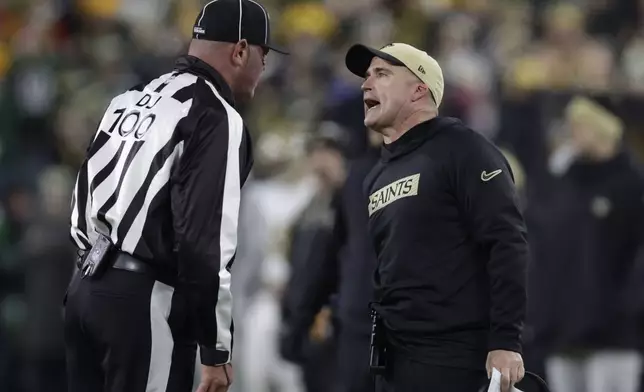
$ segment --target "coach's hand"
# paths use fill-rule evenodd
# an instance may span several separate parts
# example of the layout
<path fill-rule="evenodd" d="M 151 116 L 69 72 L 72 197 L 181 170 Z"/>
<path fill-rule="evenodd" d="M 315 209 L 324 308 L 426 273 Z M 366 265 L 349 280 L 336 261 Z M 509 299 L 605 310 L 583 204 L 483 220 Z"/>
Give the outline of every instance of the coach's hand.
<path fill-rule="evenodd" d="M 226 392 L 233 381 L 233 373 L 232 366 L 229 364 L 219 366 L 208 366 L 202 365 L 201 381 L 197 390 L 197 392 Z"/>
<path fill-rule="evenodd" d="M 501 385 L 501 392 L 509 392 L 514 384 L 522 380 L 525 374 L 524 363 L 521 355 L 515 352 L 503 350 L 493 350 L 488 353 L 486 364 L 487 373 L 489 378 L 491 377 L 494 367 L 502 373 Z"/>

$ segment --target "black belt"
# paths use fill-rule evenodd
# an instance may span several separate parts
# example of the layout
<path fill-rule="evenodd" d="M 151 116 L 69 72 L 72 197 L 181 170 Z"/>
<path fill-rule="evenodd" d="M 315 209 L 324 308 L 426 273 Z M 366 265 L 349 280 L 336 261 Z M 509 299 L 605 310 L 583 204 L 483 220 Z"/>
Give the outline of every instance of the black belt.
<path fill-rule="evenodd" d="M 148 263 L 142 261 L 123 251 L 115 250 L 111 257 L 110 263 L 112 268 L 148 275 L 154 279 L 172 287 L 176 287 L 177 279 L 176 274 L 168 272 L 161 271 Z M 77 262 L 77 266 L 79 270 L 83 271 L 83 267 L 87 253 L 84 251 L 79 251 L 79 257 Z"/>
<path fill-rule="evenodd" d="M 112 267 L 117 269 L 145 274 L 160 282 L 172 287 L 176 287 L 177 283 L 176 275 L 162 270 L 160 270 L 147 263 L 137 259 L 127 253 L 119 251 L 115 257 Z"/>
<path fill-rule="evenodd" d="M 138 273 L 142 273 L 154 276 L 156 273 L 154 268 L 148 264 L 135 258 L 129 254 L 121 251 L 116 251 L 114 255 L 111 256 L 113 260 L 110 267 L 114 268 Z M 86 251 L 80 251 L 77 266 L 81 271 L 85 262 Z"/>
<path fill-rule="evenodd" d="M 114 268 L 133 272 L 142 273 L 154 276 L 156 275 L 155 269 L 148 264 L 139 260 L 135 258 L 129 254 L 124 252 L 118 252 L 112 266 Z"/>

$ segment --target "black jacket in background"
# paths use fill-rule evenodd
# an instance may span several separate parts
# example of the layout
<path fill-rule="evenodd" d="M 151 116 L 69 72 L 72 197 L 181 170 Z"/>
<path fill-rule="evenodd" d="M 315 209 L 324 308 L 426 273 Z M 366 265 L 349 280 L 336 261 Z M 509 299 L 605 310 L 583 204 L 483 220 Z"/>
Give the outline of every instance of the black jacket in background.
<path fill-rule="evenodd" d="M 374 307 L 381 315 L 388 330 L 388 341 L 396 348 L 425 363 L 483 369 L 488 350 L 501 349 L 521 352 L 521 336 L 525 314 L 526 298 L 525 280 L 528 251 L 524 221 L 519 208 L 510 168 L 501 152 L 482 136 L 465 127 L 459 120 L 439 117 L 420 124 L 383 149 L 380 161 L 365 180 L 366 193 L 369 197 L 370 233 L 378 258 L 378 266 L 375 278 L 376 300 Z"/>
<path fill-rule="evenodd" d="M 530 319 L 535 328 L 537 344 L 552 351 L 588 349 L 634 348 L 642 343 L 638 322 L 642 300 L 642 271 L 638 269 L 637 261 L 642 260 L 640 251 L 644 234 L 644 181 L 626 153 L 622 153 L 607 162 L 581 162 L 574 163 L 562 178 L 554 179 L 538 209 L 539 219 L 534 222 L 540 226 L 539 258 L 535 260 L 531 276 Z"/>
<path fill-rule="evenodd" d="M 377 162 L 379 154 L 378 149 L 372 148 L 366 151 L 362 157 L 352 162 L 346 182 L 340 195 L 340 203 L 338 207 L 338 222 L 332 247 L 339 270 L 339 279 L 337 311 L 341 327 L 346 332 L 369 336 L 371 329 L 369 304 L 373 297 L 373 288 L 372 279 L 376 266 L 376 256 L 368 234 L 368 214 L 362 187 L 365 178 Z"/>
<path fill-rule="evenodd" d="M 287 339 L 296 339 L 291 344 L 301 345 L 306 337 L 316 315 L 324 305 L 329 304 L 330 293 L 334 292 L 337 279 L 335 268 L 327 268 L 327 254 L 328 244 L 332 242 L 333 230 L 336 224 L 336 218 L 331 197 L 324 194 L 318 194 L 312 200 L 292 228 L 289 258 L 291 265 L 290 277 L 285 289 L 282 301 L 282 321 L 286 327 Z M 289 359 L 301 353 L 282 353 Z M 302 348 L 293 346 L 288 349 L 297 349 Z"/>
<path fill-rule="evenodd" d="M 368 216 L 362 188 L 362 181 L 378 159 L 378 150 L 370 149 L 361 157 L 351 161 L 346 182 L 335 197 L 331 205 L 334 217 L 332 227 L 321 225 L 314 229 L 309 230 L 305 238 L 301 227 L 294 233 L 292 255 L 298 260 L 293 270 L 284 300 L 284 316 L 288 335 L 286 340 L 302 340 L 307 333 L 317 312 L 327 303 L 333 294 L 337 294 L 333 303 L 334 314 L 342 332 L 353 332 L 368 338 L 370 330 L 369 303 L 373 297 L 372 278 L 376 263 L 373 248 L 369 240 L 367 229 Z M 282 344 L 297 346 L 297 342 L 287 341 Z M 294 353 L 283 352 L 284 355 L 295 357 Z M 290 347 L 282 347 L 288 351 Z"/>

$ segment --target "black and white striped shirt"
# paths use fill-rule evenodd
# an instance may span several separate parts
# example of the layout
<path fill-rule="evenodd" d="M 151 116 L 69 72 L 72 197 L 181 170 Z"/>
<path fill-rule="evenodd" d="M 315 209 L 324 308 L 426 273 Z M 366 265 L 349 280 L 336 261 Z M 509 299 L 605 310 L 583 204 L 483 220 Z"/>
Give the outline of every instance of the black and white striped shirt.
<path fill-rule="evenodd" d="M 90 248 L 98 233 L 107 234 L 119 249 L 151 264 L 159 270 L 177 277 L 176 290 L 186 294 L 201 350 L 202 363 L 209 365 L 229 362 L 232 344 L 232 298 L 230 292 L 230 270 L 236 251 L 240 190 L 252 166 L 250 139 L 241 117 L 235 108 L 231 90 L 220 75 L 210 66 L 194 57 L 184 56 L 178 60 L 174 71 L 147 83 L 142 84 L 114 98 L 107 109 L 79 172 L 72 200 L 71 237 L 75 244 L 82 250 Z"/>

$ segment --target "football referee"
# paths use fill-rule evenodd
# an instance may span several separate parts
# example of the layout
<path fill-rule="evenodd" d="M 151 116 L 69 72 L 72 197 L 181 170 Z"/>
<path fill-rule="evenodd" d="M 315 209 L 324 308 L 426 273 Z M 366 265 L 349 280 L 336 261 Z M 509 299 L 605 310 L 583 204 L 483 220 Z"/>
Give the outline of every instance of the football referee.
<path fill-rule="evenodd" d="M 501 152 L 483 137 L 456 119 L 438 116 L 444 85 L 442 72 L 437 62 L 426 53 L 406 44 L 395 43 L 378 50 L 359 45 L 353 46 L 346 55 L 346 64 L 352 72 L 364 78 L 363 89 L 366 127 L 383 134 L 384 142 L 380 159 L 364 181 L 368 197 L 369 233 L 379 260 L 375 277 L 374 323 L 375 327 L 372 361 L 372 368 L 382 374 L 378 381 L 380 391 L 472 392 L 484 385 L 493 367 L 502 372 L 502 391 L 522 378 L 525 372 L 521 355 L 521 336 L 526 304 L 525 276 L 528 250 L 525 225 L 520 211 L 510 168 Z"/>
<path fill-rule="evenodd" d="M 79 251 L 78 270 L 71 282 L 66 296 L 65 333 L 67 351 L 69 387 L 72 392 L 97 392 L 192 391 L 196 350 L 199 345 L 202 368 L 199 392 L 226 391 L 232 382 L 231 353 L 233 345 L 233 325 L 231 317 L 230 269 L 235 257 L 240 190 L 252 166 L 250 139 L 242 119 L 235 108 L 236 102 L 252 98 L 270 49 L 270 22 L 267 10 L 254 0 L 217 0 L 207 3 L 197 17 L 188 55 L 179 58 L 173 71 L 131 89 L 112 99 L 89 147 L 74 188 L 71 236 Z"/>

